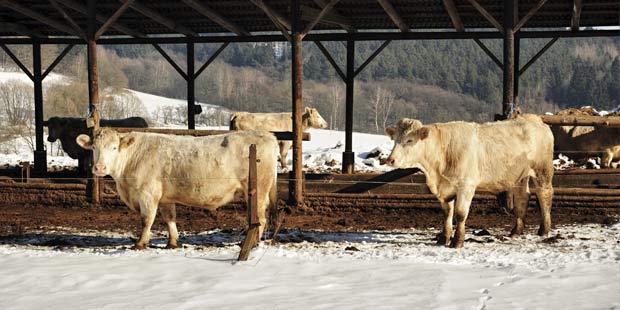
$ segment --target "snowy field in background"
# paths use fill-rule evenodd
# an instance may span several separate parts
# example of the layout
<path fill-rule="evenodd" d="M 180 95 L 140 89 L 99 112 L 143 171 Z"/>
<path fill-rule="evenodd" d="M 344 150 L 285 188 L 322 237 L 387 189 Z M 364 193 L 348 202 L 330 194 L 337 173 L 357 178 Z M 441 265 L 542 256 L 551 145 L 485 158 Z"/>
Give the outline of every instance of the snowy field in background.
<path fill-rule="evenodd" d="M 105 232 L 79 232 L 63 229 L 45 229 L 45 235 L 27 235 L 17 239 L 0 239 L 0 309 L 13 309 L 303 309 L 620 309 L 620 223 L 612 226 L 591 225 L 565 226 L 554 229 L 551 234 L 560 237 L 544 240 L 530 234 L 515 240 L 502 237 L 508 233 L 502 230 L 490 230 L 491 235 L 481 236 L 468 235 L 464 248 L 459 250 L 436 246 L 432 240 L 437 230 L 410 230 L 394 232 L 340 233 L 289 231 L 280 235 L 285 242 L 274 245 L 262 244 L 252 252 L 249 262 L 236 263 L 239 234 L 214 231 L 180 238 L 185 245 L 182 249 L 166 250 L 164 237 L 153 239 L 156 246 L 140 253 L 126 249 L 134 242 L 128 234 Z"/>

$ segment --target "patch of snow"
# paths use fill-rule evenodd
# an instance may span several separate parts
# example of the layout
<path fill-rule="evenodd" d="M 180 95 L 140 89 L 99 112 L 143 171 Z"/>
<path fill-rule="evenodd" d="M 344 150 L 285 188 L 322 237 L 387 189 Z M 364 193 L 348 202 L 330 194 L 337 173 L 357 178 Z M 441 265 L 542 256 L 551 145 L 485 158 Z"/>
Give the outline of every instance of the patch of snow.
<path fill-rule="evenodd" d="M 556 238 L 544 239 L 529 234 L 517 239 L 504 238 L 505 231 L 491 229 L 491 236 L 475 236 L 470 233 L 464 248 L 459 250 L 434 245 L 433 238 L 437 230 L 410 230 L 386 232 L 342 233 L 295 231 L 282 232 L 281 238 L 290 242 L 267 245 L 263 243 L 253 250 L 249 262 L 237 262 L 239 233 L 211 231 L 180 238 L 186 244 L 182 249 L 164 250 L 165 238 L 155 238 L 156 247 L 142 252 L 126 250 L 132 243 L 130 234 L 45 229 L 45 233 L 2 239 L 0 250 L 0 306 L 6 310 L 40 308 L 44 299 L 47 308 L 124 309 L 133 308 L 172 309 L 440 309 L 619 309 L 620 303 L 620 224 L 611 226 L 591 225 L 560 226 L 552 231 Z"/>

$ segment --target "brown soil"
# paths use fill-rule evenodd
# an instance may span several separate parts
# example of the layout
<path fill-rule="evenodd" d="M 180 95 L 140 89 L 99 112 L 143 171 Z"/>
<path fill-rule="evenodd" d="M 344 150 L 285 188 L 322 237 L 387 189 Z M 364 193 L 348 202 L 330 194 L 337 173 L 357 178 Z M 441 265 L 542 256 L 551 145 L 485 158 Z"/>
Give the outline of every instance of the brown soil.
<path fill-rule="evenodd" d="M 90 204 L 85 201 L 83 194 L 67 194 L 66 190 L 46 189 L 31 193 L 24 193 L 14 190 L 11 195 L 0 193 L 0 236 L 17 235 L 36 229 L 58 226 L 75 228 L 81 230 L 99 230 L 139 232 L 140 218 L 138 213 L 130 210 L 113 198 L 106 198 L 101 206 Z M 422 229 L 430 227 L 440 227 L 442 220 L 441 210 L 429 201 L 428 207 L 420 206 L 401 206 L 395 207 L 378 201 L 374 202 L 367 200 L 358 203 L 345 199 L 338 201 L 313 198 L 304 209 L 287 207 L 287 212 L 282 212 L 284 220 L 282 229 L 294 229 L 335 231 L 390 230 L 412 228 Z M 177 208 L 179 230 L 188 233 L 200 232 L 217 228 L 233 230 L 243 230 L 247 224 L 246 208 L 241 204 L 233 204 L 212 212 L 203 209 L 181 206 Z M 553 225 L 591 223 L 609 224 L 616 222 L 620 217 L 620 208 L 555 207 L 552 211 Z M 492 202 L 475 201 L 467 221 L 467 229 L 504 228 L 508 234 L 514 217 L 505 212 Z M 538 211 L 532 206 L 529 210 L 526 218 L 528 233 L 535 233 L 538 221 Z M 157 219 L 153 230 L 166 230 L 165 224 Z M 285 208 L 284 203 L 280 200 L 279 208 Z"/>

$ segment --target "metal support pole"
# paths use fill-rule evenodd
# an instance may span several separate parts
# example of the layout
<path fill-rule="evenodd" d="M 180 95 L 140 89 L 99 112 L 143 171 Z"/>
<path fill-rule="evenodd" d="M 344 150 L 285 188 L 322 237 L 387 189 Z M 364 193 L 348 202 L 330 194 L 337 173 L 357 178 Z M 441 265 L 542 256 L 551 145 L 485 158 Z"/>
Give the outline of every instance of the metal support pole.
<path fill-rule="evenodd" d="M 193 42 L 186 43 L 187 71 L 186 69 L 187 79 L 187 115 L 188 129 L 195 129 L 195 115 L 194 111 L 195 97 L 195 57 L 194 55 L 195 51 Z"/>
<path fill-rule="evenodd" d="M 513 90 L 514 100 L 515 104 L 519 104 L 519 82 L 520 54 L 520 39 L 519 32 L 517 32 L 516 34 L 515 32 L 514 45 L 514 76 L 513 74 L 514 83 L 513 87 L 514 91 Z"/>
<path fill-rule="evenodd" d="M 504 29 L 503 44 L 503 98 L 502 113 L 505 118 L 511 113 L 511 107 L 514 102 L 514 91 L 515 51 L 515 47 L 514 34 L 512 30 L 515 24 L 515 0 L 506 0 L 504 3 L 504 21 L 503 25 Z"/>
<path fill-rule="evenodd" d="M 88 77 L 89 101 L 89 113 L 94 119 L 95 123 L 93 129 L 93 131 L 99 127 L 99 118 L 97 108 L 99 101 L 98 73 L 97 62 L 97 44 L 94 36 L 96 31 L 95 26 L 96 4 L 96 0 L 88 0 L 87 4 L 88 18 L 87 41 L 87 55 Z M 91 158 L 86 161 L 87 165 L 87 198 L 93 203 L 100 203 L 100 179 L 92 174 L 92 169 L 93 161 L 91 152 Z"/>
<path fill-rule="evenodd" d="M 43 130 L 43 103 L 42 84 L 43 76 L 42 78 L 41 57 L 41 46 L 40 42 L 36 41 L 33 44 L 33 62 L 34 102 L 35 124 L 35 141 L 36 145 L 34 153 L 35 173 L 38 176 L 44 176 L 47 172 L 47 163 L 46 152 L 44 147 Z"/>
<path fill-rule="evenodd" d="M 346 100 L 345 123 L 345 150 L 343 153 L 342 168 L 342 172 L 349 174 L 354 173 L 355 155 L 352 149 L 352 145 L 353 141 L 352 137 L 353 127 L 353 114 L 354 92 L 354 88 L 355 70 L 354 66 L 355 48 L 355 41 L 351 40 L 347 40 L 347 55 L 346 59 L 347 63 L 346 76 Z"/>
<path fill-rule="evenodd" d="M 291 44 L 292 50 L 292 105 L 293 127 L 293 165 L 291 175 L 292 183 L 289 189 L 289 197 L 293 203 L 298 204 L 303 203 L 303 192 L 302 149 L 302 74 L 303 67 L 302 50 L 302 37 L 300 33 L 300 27 L 299 23 L 300 17 L 300 11 L 299 0 L 294 0 L 292 3 L 293 23 L 292 40 Z"/>

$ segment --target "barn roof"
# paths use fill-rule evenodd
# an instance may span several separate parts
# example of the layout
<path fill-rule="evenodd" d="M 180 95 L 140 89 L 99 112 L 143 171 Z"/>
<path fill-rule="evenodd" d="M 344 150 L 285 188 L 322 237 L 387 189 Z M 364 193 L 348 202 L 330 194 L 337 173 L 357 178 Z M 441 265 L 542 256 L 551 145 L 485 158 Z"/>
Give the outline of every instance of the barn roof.
<path fill-rule="evenodd" d="M 187 0 L 158 0 L 154 1 L 136 0 L 96 0 L 97 30 L 123 7 L 127 8 L 101 37 L 124 36 L 136 37 L 173 36 L 202 37 L 218 33 L 227 33 L 231 35 L 248 36 L 268 32 L 279 32 L 279 28 L 270 19 L 269 14 L 285 26 L 292 20 L 290 0 L 239 0 L 217 1 Z M 318 33 L 322 30 L 341 32 L 387 31 L 440 32 L 452 31 L 461 25 L 465 32 L 495 30 L 493 19 L 501 24 L 504 18 L 504 1 L 493 0 L 341 0 L 316 24 L 311 33 Z M 0 38 L 21 36 L 32 37 L 78 37 L 87 27 L 87 1 L 73 0 L 0 0 Z M 522 30 L 549 30 L 570 32 L 570 28 L 613 26 L 620 26 L 620 0 L 595 0 L 591 1 L 571 0 L 520 0 L 518 4 L 516 21 L 521 21 L 531 12 L 535 12 L 523 25 Z M 302 29 L 312 22 L 326 5 L 331 5 L 331 0 L 300 0 Z"/>

